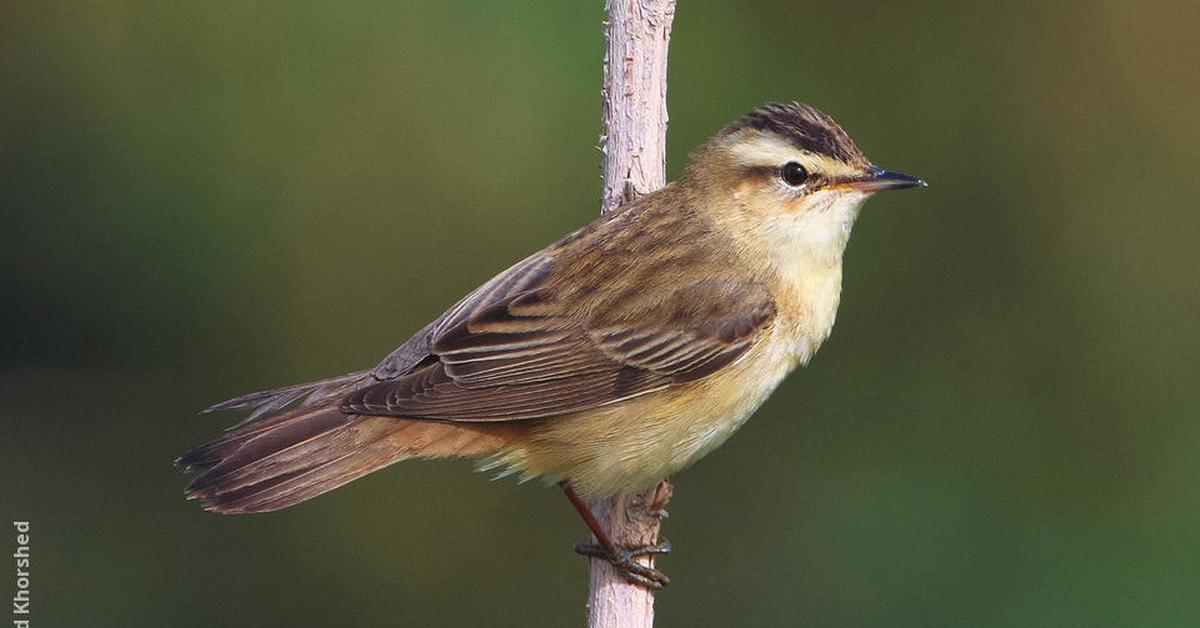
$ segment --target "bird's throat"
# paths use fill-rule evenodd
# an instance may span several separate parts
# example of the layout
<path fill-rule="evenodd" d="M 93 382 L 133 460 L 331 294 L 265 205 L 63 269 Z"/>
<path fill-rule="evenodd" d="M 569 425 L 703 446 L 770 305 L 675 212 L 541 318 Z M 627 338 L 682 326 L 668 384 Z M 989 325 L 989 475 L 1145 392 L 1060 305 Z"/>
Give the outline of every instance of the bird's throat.
<path fill-rule="evenodd" d="M 832 198 L 831 203 L 820 211 L 809 211 L 788 221 L 769 233 L 777 240 L 770 244 L 770 258 L 779 282 L 777 300 L 787 303 L 779 311 L 792 313 L 793 320 L 785 322 L 794 336 L 796 360 L 801 363 L 807 362 L 823 341 L 829 337 L 835 321 L 842 286 L 842 258 L 863 197 Z"/>

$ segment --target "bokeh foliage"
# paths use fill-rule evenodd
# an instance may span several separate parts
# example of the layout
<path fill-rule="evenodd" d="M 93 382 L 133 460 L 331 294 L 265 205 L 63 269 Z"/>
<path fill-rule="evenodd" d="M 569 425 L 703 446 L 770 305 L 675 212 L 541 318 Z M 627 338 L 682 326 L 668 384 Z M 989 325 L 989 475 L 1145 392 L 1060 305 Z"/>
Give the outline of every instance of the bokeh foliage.
<path fill-rule="evenodd" d="M 0 9 L 0 300 L 2 417 L 0 507 L 4 518 L 33 520 L 34 620 L 58 626 L 564 626 L 582 622 L 585 567 L 567 548 L 585 532 L 556 491 L 487 480 L 462 463 L 403 464 L 288 512 L 219 518 L 183 501 L 171 458 L 234 420 L 193 413 L 230 395 L 367 366 L 491 273 L 594 217 L 597 212 L 601 2 L 478 1 L 325 3 L 223 2 L 5 3 Z M 679 8 L 671 54 L 670 173 L 678 173 L 690 148 L 746 109 L 770 99 L 803 99 L 834 114 L 879 164 L 927 177 L 932 186 L 871 201 L 849 246 L 842 312 L 833 338 L 809 368 L 793 376 L 735 439 L 680 477 L 667 531 L 679 552 L 662 563 L 678 583 L 659 599 L 661 626 L 1193 626 L 1200 622 L 1200 296 L 1199 5 L 1184 0 L 1021 3 L 685 1 Z"/>

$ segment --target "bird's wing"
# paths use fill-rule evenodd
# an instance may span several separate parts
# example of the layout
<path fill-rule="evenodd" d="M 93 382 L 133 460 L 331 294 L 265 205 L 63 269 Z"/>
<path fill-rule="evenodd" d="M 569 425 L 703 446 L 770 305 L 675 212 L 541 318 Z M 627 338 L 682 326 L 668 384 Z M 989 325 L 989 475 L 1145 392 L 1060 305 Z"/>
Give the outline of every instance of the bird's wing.
<path fill-rule="evenodd" d="M 349 393 L 342 406 L 346 412 L 453 421 L 510 421 L 552 416 L 606 405 L 709 376 L 740 358 L 776 314 L 773 299 L 761 284 L 728 278 L 701 277 L 676 283 L 676 288 L 632 286 L 625 293 L 581 287 L 578 274 L 563 285 L 555 281 L 562 276 L 551 258 L 535 256 L 503 273 L 446 313 L 428 328 L 428 353 L 405 372 Z"/>

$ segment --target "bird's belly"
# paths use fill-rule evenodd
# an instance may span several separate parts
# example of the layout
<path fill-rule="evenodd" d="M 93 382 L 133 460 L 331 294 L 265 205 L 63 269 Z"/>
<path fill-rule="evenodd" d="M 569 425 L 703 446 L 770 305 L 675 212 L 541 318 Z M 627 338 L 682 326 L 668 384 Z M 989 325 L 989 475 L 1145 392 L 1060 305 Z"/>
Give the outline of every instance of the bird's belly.
<path fill-rule="evenodd" d="M 799 360 L 793 348 L 763 343 L 724 371 L 694 384 L 654 393 L 624 403 L 548 420 L 531 430 L 529 440 L 506 457 L 509 463 L 529 475 L 570 480 L 576 491 L 590 499 L 617 493 L 641 490 L 696 461 L 726 441 L 766 399 Z"/>

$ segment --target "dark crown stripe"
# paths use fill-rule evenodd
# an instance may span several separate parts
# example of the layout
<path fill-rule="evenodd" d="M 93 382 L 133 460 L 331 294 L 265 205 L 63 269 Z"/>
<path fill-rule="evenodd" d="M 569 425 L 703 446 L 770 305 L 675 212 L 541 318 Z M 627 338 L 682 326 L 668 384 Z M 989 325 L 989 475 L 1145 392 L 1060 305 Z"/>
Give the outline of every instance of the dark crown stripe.
<path fill-rule="evenodd" d="M 721 135 L 729 135 L 745 129 L 753 129 L 772 132 L 784 138 L 800 149 L 839 160 L 846 163 L 866 163 L 866 158 L 851 138 L 830 116 L 808 105 L 795 103 L 771 103 L 753 110 L 727 127 Z"/>

